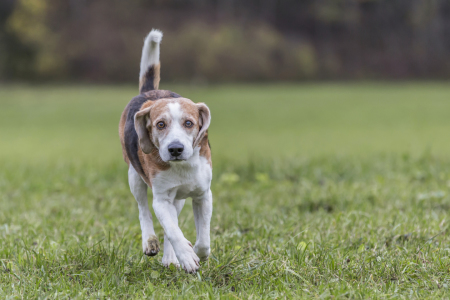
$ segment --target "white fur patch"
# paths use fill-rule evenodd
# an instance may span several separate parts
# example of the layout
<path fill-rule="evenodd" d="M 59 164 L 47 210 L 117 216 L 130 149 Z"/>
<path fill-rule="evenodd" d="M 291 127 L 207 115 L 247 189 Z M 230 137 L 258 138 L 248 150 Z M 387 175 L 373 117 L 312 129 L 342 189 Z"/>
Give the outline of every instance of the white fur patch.
<path fill-rule="evenodd" d="M 194 137 L 188 134 L 184 127 L 182 123 L 183 113 L 181 106 L 178 102 L 168 103 L 169 112 L 171 121 L 171 125 L 168 129 L 169 131 L 165 137 L 160 142 L 160 146 L 159 150 L 161 158 L 165 161 L 170 161 L 171 155 L 168 150 L 168 146 L 173 142 L 177 142 L 181 143 L 184 147 L 183 153 L 179 158 L 185 160 L 189 158 L 193 155 L 193 143 Z"/>
<path fill-rule="evenodd" d="M 156 29 L 152 29 L 145 39 L 144 44 L 142 51 L 141 61 L 140 66 L 140 73 L 139 78 L 141 79 L 145 74 L 150 66 L 159 64 L 160 58 L 160 44 L 163 36 L 162 32 Z"/>
<path fill-rule="evenodd" d="M 168 105 L 169 111 L 171 115 L 173 121 L 178 121 L 180 120 L 182 116 L 182 112 L 180 104 L 177 102 L 173 102 L 175 103 L 169 103 Z"/>
<path fill-rule="evenodd" d="M 171 167 L 167 170 L 159 172 L 153 180 L 152 183 L 152 187 L 154 195 L 166 195 L 175 200 L 185 199 L 189 197 L 195 197 L 209 190 L 212 177 L 212 169 L 207 160 L 207 159 L 199 155 L 200 147 L 196 147 L 192 156 L 185 161 L 179 162 L 170 162 Z"/>

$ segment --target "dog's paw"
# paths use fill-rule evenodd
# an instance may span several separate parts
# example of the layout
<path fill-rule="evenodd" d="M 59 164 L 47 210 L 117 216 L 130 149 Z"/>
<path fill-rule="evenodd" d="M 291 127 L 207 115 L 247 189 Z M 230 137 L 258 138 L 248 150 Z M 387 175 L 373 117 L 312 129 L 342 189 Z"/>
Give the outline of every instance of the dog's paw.
<path fill-rule="evenodd" d="M 199 246 L 196 244 L 193 249 L 194 249 L 194 251 L 200 259 L 201 261 L 205 261 L 209 259 L 208 258 L 210 254 L 210 247 L 208 246 Z"/>
<path fill-rule="evenodd" d="M 198 270 L 200 265 L 199 264 L 200 259 L 199 258 L 194 251 L 192 245 L 189 241 L 185 239 L 184 241 L 180 242 L 176 250 L 177 257 L 181 267 L 188 273 L 194 273 Z"/>
<path fill-rule="evenodd" d="M 159 242 L 158 238 L 154 235 L 150 235 L 150 237 L 146 240 L 148 241 L 143 241 L 143 251 L 145 255 L 150 256 L 155 256 L 160 250 Z"/>
<path fill-rule="evenodd" d="M 180 264 L 173 250 L 171 248 L 171 250 L 168 254 L 164 249 L 164 254 L 162 260 L 162 264 L 166 267 L 170 267 L 171 264 L 178 268 L 180 267 Z"/>

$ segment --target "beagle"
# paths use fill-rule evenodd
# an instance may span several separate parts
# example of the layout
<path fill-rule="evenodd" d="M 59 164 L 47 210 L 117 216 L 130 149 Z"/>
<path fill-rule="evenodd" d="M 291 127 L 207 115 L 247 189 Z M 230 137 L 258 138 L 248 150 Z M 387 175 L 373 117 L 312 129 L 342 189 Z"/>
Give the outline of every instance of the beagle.
<path fill-rule="evenodd" d="M 212 167 L 210 147 L 208 139 L 208 129 L 211 119 L 210 109 L 203 103 L 196 103 L 173 92 L 166 90 L 158 90 L 160 78 L 160 66 L 159 57 L 162 32 L 158 30 L 152 30 L 144 40 L 140 68 L 139 94 L 130 101 L 122 113 L 119 125 L 119 133 L 124 160 L 129 165 L 128 176 L 130 189 L 138 204 L 140 225 L 142 233 L 142 251 L 149 256 L 155 256 L 160 250 L 159 242 L 154 230 L 151 213 L 148 206 L 147 187 L 151 187 L 153 195 L 153 209 L 164 230 L 164 251 L 162 262 L 167 268 L 171 264 L 181 267 L 191 274 L 198 270 L 200 260 L 207 260 L 210 253 L 210 223 L 212 212 L 212 194 L 210 188 L 212 176 Z M 178 217 L 188 196 L 192 198 L 193 208 L 196 230 L 196 241 L 194 246 L 185 238 L 178 225 Z"/>

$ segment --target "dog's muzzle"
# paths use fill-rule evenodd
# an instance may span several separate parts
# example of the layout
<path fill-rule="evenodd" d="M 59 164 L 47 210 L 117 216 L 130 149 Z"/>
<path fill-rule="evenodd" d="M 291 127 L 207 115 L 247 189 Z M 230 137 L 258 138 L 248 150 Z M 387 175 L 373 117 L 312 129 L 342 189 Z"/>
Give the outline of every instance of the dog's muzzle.
<path fill-rule="evenodd" d="M 168 150 L 171 155 L 172 156 L 176 158 L 177 158 L 183 153 L 184 149 L 184 145 L 179 142 L 173 142 L 168 145 Z"/>

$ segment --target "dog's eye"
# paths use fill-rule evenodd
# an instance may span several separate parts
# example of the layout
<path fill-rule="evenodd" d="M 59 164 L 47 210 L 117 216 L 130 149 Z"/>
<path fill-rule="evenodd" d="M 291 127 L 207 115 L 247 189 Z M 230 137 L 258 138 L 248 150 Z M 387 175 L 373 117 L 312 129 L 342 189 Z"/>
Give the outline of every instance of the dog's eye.
<path fill-rule="evenodd" d="M 192 122 L 188 120 L 188 121 L 185 122 L 185 127 L 189 128 L 193 126 L 193 123 Z"/>
<path fill-rule="evenodd" d="M 165 123 L 161 121 L 162 122 L 158 122 L 157 124 L 157 128 L 160 129 L 164 129 L 166 125 L 165 124 Z"/>

